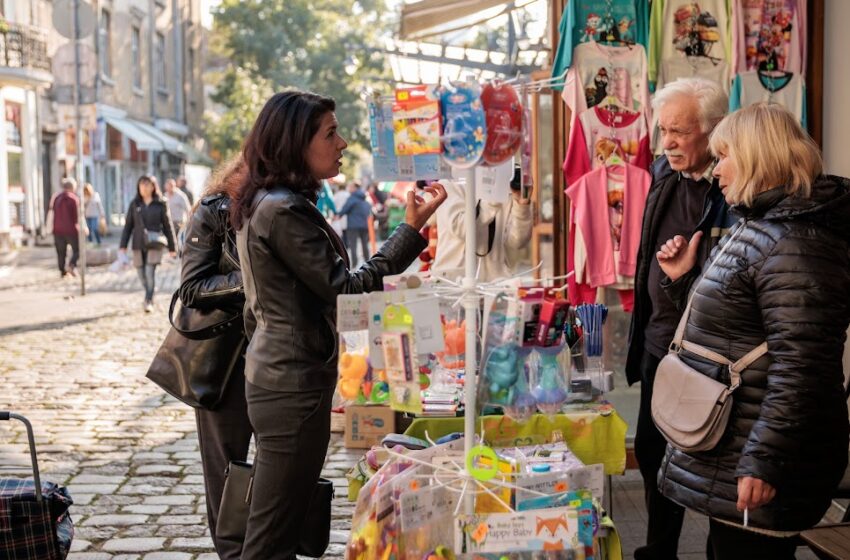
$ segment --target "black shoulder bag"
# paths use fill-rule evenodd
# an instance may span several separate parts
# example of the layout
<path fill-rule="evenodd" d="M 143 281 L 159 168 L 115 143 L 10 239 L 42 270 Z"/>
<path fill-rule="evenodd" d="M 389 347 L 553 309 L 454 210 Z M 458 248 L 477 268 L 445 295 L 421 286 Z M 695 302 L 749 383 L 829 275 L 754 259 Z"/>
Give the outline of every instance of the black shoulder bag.
<path fill-rule="evenodd" d="M 232 373 L 244 353 L 245 339 L 241 312 L 228 312 L 216 309 L 208 311 L 181 306 L 175 318 L 174 311 L 179 295 L 175 291 L 169 310 L 169 320 L 172 326 L 149 368 L 146 377 L 179 400 L 195 408 L 214 409 L 221 400 Z"/>

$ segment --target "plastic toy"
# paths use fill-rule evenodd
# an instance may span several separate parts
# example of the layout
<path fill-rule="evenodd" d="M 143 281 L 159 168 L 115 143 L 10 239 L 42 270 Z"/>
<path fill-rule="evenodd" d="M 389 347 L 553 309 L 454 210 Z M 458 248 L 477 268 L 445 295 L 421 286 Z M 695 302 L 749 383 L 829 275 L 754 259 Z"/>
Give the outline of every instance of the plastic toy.
<path fill-rule="evenodd" d="M 532 392 L 537 402 L 537 406 L 540 411 L 547 414 L 557 414 L 567 399 L 567 393 L 564 388 L 564 381 L 557 358 L 563 347 L 537 348 L 538 357 L 537 376 L 537 382 Z"/>
<path fill-rule="evenodd" d="M 441 96 L 441 106 L 444 126 L 442 139 L 443 143 L 443 157 L 452 167 L 463 168 L 470 168 L 475 166 L 481 158 L 486 141 L 486 119 L 477 84 L 456 83 L 451 87 L 444 90 Z"/>
<path fill-rule="evenodd" d="M 513 402 L 503 407 L 505 415 L 519 422 L 527 420 L 534 414 L 537 408 L 537 401 L 535 397 L 529 389 L 528 382 L 528 375 L 526 367 L 527 359 L 531 352 L 531 349 L 523 348 L 517 348 L 518 357 L 517 364 L 517 380 L 514 386 L 515 396 Z"/>
<path fill-rule="evenodd" d="M 348 400 L 356 400 L 361 394 L 361 389 L 363 389 L 363 383 L 369 371 L 370 367 L 367 359 L 363 354 L 344 352 L 340 356 L 338 365 L 339 373 L 339 391 L 341 396 Z"/>
<path fill-rule="evenodd" d="M 482 90 L 481 99 L 485 109 L 487 130 L 487 140 L 483 155 L 484 161 L 489 165 L 498 165 L 508 160 L 517 151 L 522 139 L 522 109 L 516 92 L 510 85 L 502 84 L 495 85 L 487 83 Z"/>
<path fill-rule="evenodd" d="M 519 376 L 517 367 L 518 355 L 515 348 L 511 346 L 502 346 L 493 349 L 487 361 L 484 373 L 488 387 L 491 404 L 502 405 L 509 405 L 513 403 L 515 396 L 515 385 Z"/>
<path fill-rule="evenodd" d="M 458 325 L 457 321 L 453 320 L 444 325 L 445 351 L 437 354 L 440 364 L 449 369 L 462 369 L 465 365 L 465 333 L 466 325 L 464 320 Z"/>

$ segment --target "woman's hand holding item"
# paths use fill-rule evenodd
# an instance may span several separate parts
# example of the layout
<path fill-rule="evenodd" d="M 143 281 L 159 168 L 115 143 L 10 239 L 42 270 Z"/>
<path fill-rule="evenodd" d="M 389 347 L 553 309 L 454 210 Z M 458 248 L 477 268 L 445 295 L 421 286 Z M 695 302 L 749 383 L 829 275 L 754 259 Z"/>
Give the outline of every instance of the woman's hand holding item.
<path fill-rule="evenodd" d="M 423 198 L 419 196 L 412 190 L 407 193 L 407 203 L 405 215 L 405 222 L 418 231 L 424 227 L 428 220 L 442 203 L 446 200 L 447 196 L 445 188 L 439 183 L 433 183 L 428 186 L 424 187 L 424 191 L 431 195 L 431 199 L 427 201 Z"/>
<path fill-rule="evenodd" d="M 697 253 L 703 232 L 699 231 L 694 234 L 689 242 L 682 236 L 678 235 L 661 245 L 659 250 L 656 254 L 657 259 L 661 269 L 670 279 L 671 281 L 675 281 L 694 267 L 696 263 Z"/>
<path fill-rule="evenodd" d="M 746 509 L 753 510 L 771 501 L 774 497 L 776 493 L 776 489 L 766 482 L 757 478 L 751 477 L 742 477 L 737 479 L 738 491 L 737 509 L 742 512 Z"/>

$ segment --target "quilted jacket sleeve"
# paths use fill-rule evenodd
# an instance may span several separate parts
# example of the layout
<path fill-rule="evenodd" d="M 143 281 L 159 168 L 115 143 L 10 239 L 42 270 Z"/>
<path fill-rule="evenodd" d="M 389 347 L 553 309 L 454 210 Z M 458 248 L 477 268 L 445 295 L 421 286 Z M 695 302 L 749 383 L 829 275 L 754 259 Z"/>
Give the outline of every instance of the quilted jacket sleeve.
<path fill-rule="evenodd" d="M 343 259 L 336 251 L 325 230 L 306 214 L 310 209 L 294 205 L 282 207 L 275 216 L 271 229 L 271 237 L 268 241 L 273 251 L 299 279 L 328 304 L 335 305 L 337 295 L 369 292 L 381 290 L 383 276 L 403 273 L 427 246 L 427 241 L 415 230 L 407 224 L 402 223 L 379 249 L 377 253 L 353 272 L 348 270 Z M 291 249 L 295 246 L 299 247 L 296 252 Z"/>
<path fill-rule="evenodd" d="M 244 302 L 241 271 L 235 270 L 223 275 L 220 271 L 219 264 L 222 257 L 224 229 L 217 207 L 200 203 L 193 214 L 186 234 L 182 260 L 181 284 L 179 290 L 180 301 L 187 307 L 204 307 L 241 306 Z"/>
<path fill-rule="evenodd" d="M 827 240 L 800 240 L 792 236 L 779 239 L 773 249 L 754 271 L 754 287 L 763 322 L 771 363 L 768 370 L 767 387 L 758 418 L 752 428 L 737 467 L 736 477 L 753 476 L 776 486 L 782 486 L 784 466 L 800 459 L 802 446 L 813 444 L 812 439 L 842 422 L 846 425 L 846 408 L 840 415 L 836 411 L 842 406 L 830 406 L 843 403 L 843 375 L 841 362 L 848 314 L 846 298 L 836 296 L 850 292 L 850 273 L 847 269 L 847 258 L 833 249 Z"/>

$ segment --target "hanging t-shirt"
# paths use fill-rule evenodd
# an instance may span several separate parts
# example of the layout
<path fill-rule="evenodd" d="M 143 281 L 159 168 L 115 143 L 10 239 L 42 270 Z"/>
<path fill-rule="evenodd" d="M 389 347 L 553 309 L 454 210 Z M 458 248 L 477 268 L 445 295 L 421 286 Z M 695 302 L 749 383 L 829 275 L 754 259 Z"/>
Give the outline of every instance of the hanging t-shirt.
<path fill-rule="evenodd" d="M 563 168 L 567 185 L 571 185 L 588 172 L 604 165 L 611 155 L 615 154 L 625 161 L 643 169 L 648 169 L 651 160 L 648 131 L 646 121 L 642 113 L 613 112 L 604 108 L 599 104 L 580 114 L 571 127 L 569 144 Z"/>
<path fill-rule="evenodd" d="M 716 80 L 719 73 L 722 77 L 721 82 L 730 80 L 729 63 L 731 59 L 730 0 L 653 0 L 650 20 L 649 59 L 649 81 L 655 83 L 656 88 L 662 87 L 666 82 L 662 80 L 674 75 L 683 68 L 678 62 L 692 58 L 702 58 L 709 62 L 710 66 L 700 63 L 690 64 L 699 76 Z"/>
<path fill-rule="evenodd" d="M 634 285 L 638 246 L 640 241 L 642 217 L 651 180 L 648 171 L 627 164 L 609 167 L 601 166 L 582 177 L 565 191 L 571 202 L 567 263 L 568 271 L 575 272 L 568 281 L 568 294 L 572 304 L 595 302 L 596 288 L 604 286 L 622 290 L 631 290 Z M 629 295 L 621 294 L 624 304 Z"/>
<path fill-rule="evenodd" d="M 760 102 L 764 102 L 780 104 L 789 110 L 797 117 L 804 129 L 807 128 L 806 101 L 805 83 L 801 75 L 788 73 L 775 76 L 768 73 L 753 71 L 740 74 L 735 78 L 730 97 L 730 112 Z"/>
<path fill-rule="evenodd" d="M 649 93 L 646 78 L 646 54 L 642 45 L 622 46 L 609 46 L 594 42 L 578 44 L 574 52 L 573 64 L 568 72 L 562 97 L 572 112 L 572 120 L 589 108 L 598 104 L 609 95 L 616 96 L 623 106 L 632 110 L 647 113 L 649 109 Z"/>
<path fill-rule="evenodd" d="M 559 27 L 560 36 L 552 71 L 552 77 L 562 76 L 572 63 L 574 47 L 582 43 L 596 41 L 616 45 L 638 43 L 646 48 L 648 39 L 648 2 L 644 0 L 570 0 L 564 10 Z"/>
<path fill-rule="evenodd" d="M 805 75 L 806 69 L 807 15 L 807 0 L 736 0 L 735 12 L 736 16 L 733 47 L 736 73 L 757 70 L 769 71 L 774 70 L 791 72 Z"/>

